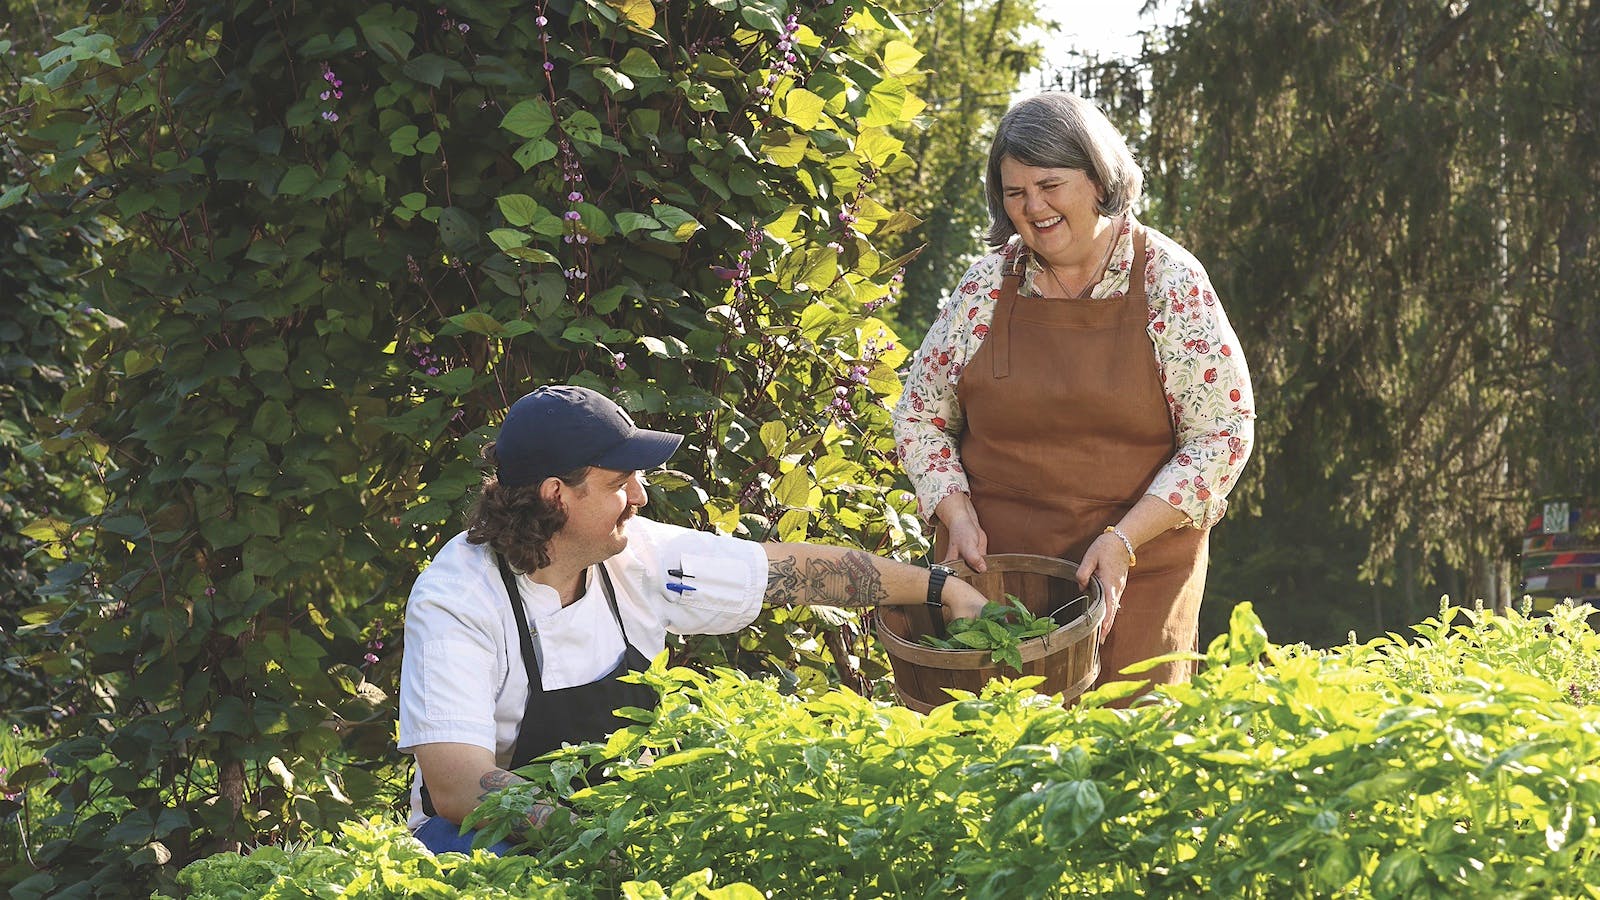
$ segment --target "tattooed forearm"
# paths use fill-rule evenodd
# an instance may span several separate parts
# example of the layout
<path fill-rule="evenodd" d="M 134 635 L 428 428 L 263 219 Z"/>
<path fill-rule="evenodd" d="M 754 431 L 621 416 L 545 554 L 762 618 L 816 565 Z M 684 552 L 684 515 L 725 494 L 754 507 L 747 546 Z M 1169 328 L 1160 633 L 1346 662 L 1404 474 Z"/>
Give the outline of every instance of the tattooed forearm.
<path fill-rule="evenodd" d="M 480 802 L 491 793 L 505 788 L 513 784 L 524 782 L 526 779 L 502 769 L 494 769 L 484 774 L 480 779 L 480 786 L 485 792 L 478 797 Z"/>
<path fill-rule="evenodd" d="M 884 602 L 888 596 L 874 555 L 853 549 L 836 559 L 812 558 L 807 560 L 803 572 L 796 556 L 790 556 L 772 560 L 769 565 L 769 578 L 766 594 L 767 602 L 776 604 L 787 603 L 822 604 L 853 608 L 874 607 Z"/>

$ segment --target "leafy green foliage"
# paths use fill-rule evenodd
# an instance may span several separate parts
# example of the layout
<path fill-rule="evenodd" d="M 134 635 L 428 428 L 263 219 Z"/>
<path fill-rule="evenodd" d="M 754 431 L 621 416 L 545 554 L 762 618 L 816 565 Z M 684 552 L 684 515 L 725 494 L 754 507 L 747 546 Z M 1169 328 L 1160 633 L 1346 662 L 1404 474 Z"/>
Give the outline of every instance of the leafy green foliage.
<path fill-rule="evenodd" d="M 10 44 L 25 52 L 41 53 L 53 46 L 52 37 L 81 22 L 84 5 L 76 0 L 0 0 L 0 45 Z M 0 47 L 0 53 L 11 53 L 12 49 Z"/>
<path fill-rule="evenodd" d="M 1447 597 L 1440 602 L 1438 616 L 1412 628 L 1419 640 L 1414 643 L 1394 634 L 1340 650 L 1351 662 L 1407 690 L 1432 693 L 1453 691 L 1469 663 L 1494 669 L 1506 669 L 1536 677 L 1555 687 L 1571 703 L 1587 707 L 1600 703 L 1600 638 L 1589 624 L 1589 607 L 1559 604 L 1547 615 L 1529 618 L 1526 609 L 1497 616 L 1449 605 Z"/>
<path fill-rule="evenodd" d="M 930 634 L 921 636 L 920 642 L 931 647 L 950 650 L 991 650 L 993 659 L 997 664 L 1008 665 L 1017 673 L 1022 671 L 1021 646 L 1024 641 L 1048 635 L 1060 626 L 1053 618 L 1034 616 L 1021 601 L 1008 594 L 1006 603 L 987 602 L 977 618 L 959 619 L 949 624 L 946 639 Z"/>
<path fill-rule="evenodd" d="M 571 380 L 607 391 L 645 423 L 691 434 L 679 464 L 651 487 L 657 517 L 751 536 L 836 541 L 892 551 L 915 534 L 908 495 L 897 490 L 888 418 L 905 349 L 867 307 L 887 296 L 895 269 L 874 243 L 908 225 L 883 193 L 883 179 L 910 164 L 895 135 L 921 108 L 898 73 L 905 39 L 892 15 L 873 3 L 796 6 L 774 0 L 550 0 L 530 6 L 499 0 L 289 6 L 249 0 L 187 4 L 151 17 L 130 6 L 66 31 L 17 81 L 27 191 L 115 221 L 123 232 L 88 279 L 97 306 L 128 325 L 98 338 L 39 445 L 49 454 L 82 447 L 105 459 L 104 506 L 37 519 L 28 528 L 69 564 L 57 570 L 36 623 L 52 636 L 56 664 L 73 673 L 69 739 L 50 750 L 69 839 L 37 848 L 42 890 L 129 893 L 218 848 L 298 839 L 355 815 L 378 813 L 405 793 L 392 741 L 399 614 L 414 571 L 456 530 L 453 520 L 480 476 L 472 460 L 506 403 L 536 383 Z M 860 640 L 853 616 L 782 610 L 737 638 L 701 640 L 679 653 L 790 673 L 794 686 L 825 686 L 833 661 L 818 652 L 814 632 Z"/>
<path fill-rule="evenodd" d="M 60 811 L 49 792 L 55 782 L 55 770 L 43 757 L 41 751 L 50 742 L 38 730 L 13 724 L 0 731 L 0 874 L 0 881 L 20 881 L 29 874 L 26 855 L 28 848 L 41 844 L 40 835 L 50 831 L 44 823 Z"/>
<path fill-rule="evenodd" d="M 1117 895 L 1124 897 L 1583 897 L 1600 874 L 1600 836 L 1594 827 L 1597 707 L 1575 686 L 1592 679 L 1596 641 L 1586 606 L 1535 619 L 1450 609 L 1401 636 L 1329 650 L 1274 646 L 1246 604 L 1206 653 L 1206 667 L 1191 684 L 1163 688 L 1131 710 L 1103 706 L 1121 694 L 1109 684 L 1066 710 L 1029 690 L 1030 681 L 1001 682 L 921 716 L 840 690 L 803 701 L 729 670 L 707 676 L 657 663 L 642 678 L 662 691 L 662 706 L 601 746 L 566 749 L 525 770 L 537 783 L 510 788 L 475 813 L 477 826 L 518 819 L 534 791 L 560 790 L 582 817 L 534 832 L 538 853 L 513 864 L 484 855 L 440 857 L 440 866 L 517 874 L 530 889 L 558 885 L 571 897 L 629 896 L 628 878 L 701 879 L 708 870 L 780 897 L 837 897 Z M 368 884 L 415 852 L 401 834 L 390 833 L 339 856 L 338 884 Z M 182 879 L 267 884 L 235 854 L 187 870 Z M 616 779 L 585 787 L 580 777 L 597 758 L 609 762 Z M 261 851 L 261 870 L 285 871 L 285 853 Z"/>
<path fill-rule="evenodd" d="M 399 824 L 373 819 L 363 822 L 343 822 L 331 841 L 292 850 L 264 846 L 248 855 L 224 854 L 202 859 L 184 869 L 178 879 L 188 900 L 285 900 L 315 896 L 404 900 L 415 897 L 523 898 L 533 894 L 554 900 L 594 896 L 541 874 L 538 861 L 524 856 L 497 857 L 482 850 L 473 853 L 432 855 Z M 668 889 L 654 882 L 627 882 L 613 895 L 636 900 L 748 900 L 762 896 L 747 885 L 735 884 L 713 889 L 710 870 L 687 875 Z"/>
<path fill-rule="evenodd" d="M 66 211 L 62 203 L 30 194 L 20 173 L 27 163 L 9 133 L 0 137 L 0 292 L 8 301 L 0 305 L 0 524 L 0 685 L 0 708 L 7 711 L 0 728 L 25 722 L 44 726 L 62 713 L 52 706 L 62 682 L 76 677 L 75 662 L 54 650 L 61 634 L 52 625 L 61 607 L 39 602 L 38 591 L 76 577 L 81 571 L 56 568 L 69 552 L 86 543 L 65 524 L 99 509 L 98 472 L 105 448 L 92 441 L 68 441 L 48 450 L 39 444 L 34 426 L 49 419 L 68 390 L 87 373 L 86 351 L 93 340 L 121 325 L 83 299 L 83 273 L 94 264 L 106 233 L 105 222 Z"/>
<path fill-rule="evenodd" d="M 656 663 L 643 679 L 664 692 L 662 705 L 605 745 L 563 750 L 526 770 L 536 784 L 512 787 L 480 809 L 478 825 L 516 818 L 533 791 L 560 790 L 581 817 L 538 830 L 527 884 L 560 883 L 575 897 L 617 896 L 619 881 L 647 876 L 666 884 L 708 869 L 778 897 L 1049 896 L 1583 897 L 1600 876 L 1597 708 L 1565 687 L 1589 676 L 1596 636 L 1586 623 L 1587 608 L 1535 619 L 1454 611 L 1416 627 L 1409 643 L 1395 637 L 1327 651 L 1273 645 L 1247 604 L 1235 610 L 1229 632 L 1208 647 L 1206 668 L 1188 685 L 1164 687 L 1130 710 L 1106 707 L 1122 691 L 1108 685 L 1067 710 L 1028 690 L 1028 679 L 998 683 L 922 715 L 838 691 L 804 700 L 782 694 L 773 684 L 726 670 L 709 676 Z M 616 779 L 585 788 L 580 777 L 600 758 L 612 766 Z M 387 863 L 365 858 L 355 863 L 370 872 Z"/>
<path fill-rule="evenodd" d="M 1024 74 L 1037 67 L 1043 59 L 1043 45 L 1037 36 L 1040 5 L 1032 0 L 989 0 L 985 2 L 937 3 L 902 13 L 920 57 L 905 64 L 916 68 L 918 93 L 927 98 L 927 110 L 919 119 L 919 129 L 906 140 L 916 165 L 890 179 L 892 187 L 922 224 L 914 230 L 886 239 L 892 255 L 919 251 L 915 264 L 906 267 L 899 305 L 891 312 L 909 340 L 918 343 L 936 314 L 941 299 L 954 288 L 969 263 L 986 249 L 981 236 L 989 221 L 983 186 L 983 173 L 993 129 L 1011 101 Z"/>

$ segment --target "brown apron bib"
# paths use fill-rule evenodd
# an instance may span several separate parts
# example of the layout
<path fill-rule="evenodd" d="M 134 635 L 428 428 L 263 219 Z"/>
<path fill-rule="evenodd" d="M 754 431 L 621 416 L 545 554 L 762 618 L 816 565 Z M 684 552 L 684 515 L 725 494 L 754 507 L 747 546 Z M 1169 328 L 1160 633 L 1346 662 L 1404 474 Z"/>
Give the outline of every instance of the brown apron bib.
<path fill-rule="evenodd" d="M 1136 225 L 1129 293 L 1117 300 L 1018 298 L 1019 275 L 1005 275 L 988 336 L 960 376 L 956 394 L 966 417 L 959 453 L 970 483 L 972 501 L 991 553 L 1029 553 L 1080 560 L 1091 542 L 1130 510 L 1176 450 L 1176 440 L 1157 363 L 1147 331 L 1148 309 L 1144 284 L 1145 230 Z M 1157 683 L 1179 683 L 1190 675 L 1192 663 L 1168 663 L 1136 677 L 1116 674 L 1126 665 L 1166 653 L 1197 650 L 1198 616 L 1207 566 L 1208 530 L 1184 528 L 1168 531 L 1140 547 L 1111 632 L 1101 647 L 1101 683 L 1135 677 Z M 940 526 L 935 539 L 935 559 L 947 558 L 948 536 Z"/>

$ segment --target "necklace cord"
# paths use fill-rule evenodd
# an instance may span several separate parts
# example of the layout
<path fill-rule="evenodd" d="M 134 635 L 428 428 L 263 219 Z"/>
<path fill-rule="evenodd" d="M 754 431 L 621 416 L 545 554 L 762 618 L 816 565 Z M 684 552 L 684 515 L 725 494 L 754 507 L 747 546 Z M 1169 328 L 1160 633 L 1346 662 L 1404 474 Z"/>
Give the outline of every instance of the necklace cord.
<path fill-rule="evenodd" d="M 1116 246 L 1120 238 L 1120 215 L 1112 220 L 1113 231 L 1103 258 L 1090 277 L 1078 291 L 1073 292 L 1051 263 L 1040 254 L 1035 254 L 1069 299 L 1086 299 L 1089 291 L 1104 278 Z"/>

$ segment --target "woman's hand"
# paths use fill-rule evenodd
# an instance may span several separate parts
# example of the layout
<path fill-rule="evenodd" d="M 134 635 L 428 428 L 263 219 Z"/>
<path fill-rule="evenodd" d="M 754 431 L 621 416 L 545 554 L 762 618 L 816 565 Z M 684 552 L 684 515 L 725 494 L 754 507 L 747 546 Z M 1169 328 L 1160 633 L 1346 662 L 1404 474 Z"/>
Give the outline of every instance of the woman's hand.
<path fill-rule="evenodd" d="M 1100 629 L 1099 639 L 1102 644 L 1109 633 L 1120 606 L 1120 601 L 1127 584 L 1129 565 L 1128 549 L 1116 535 L 1106 532 L 1092 542 L 1077 570 L 1077 580 L 1080 588 L 1086 590 L 1091 576 L 1097 576 L 1105 590 L 1106 615 Z"/>
<path fill-rule="evenodd" d="M 958 492 L 947 497 L 939 503 L 935 510 L 935 515 L 944 526 L 949 539 L 945 562 L 960 559 L 976 572 L 986 572 L 987 537 L 980 525 L 969 494 Z"/>

